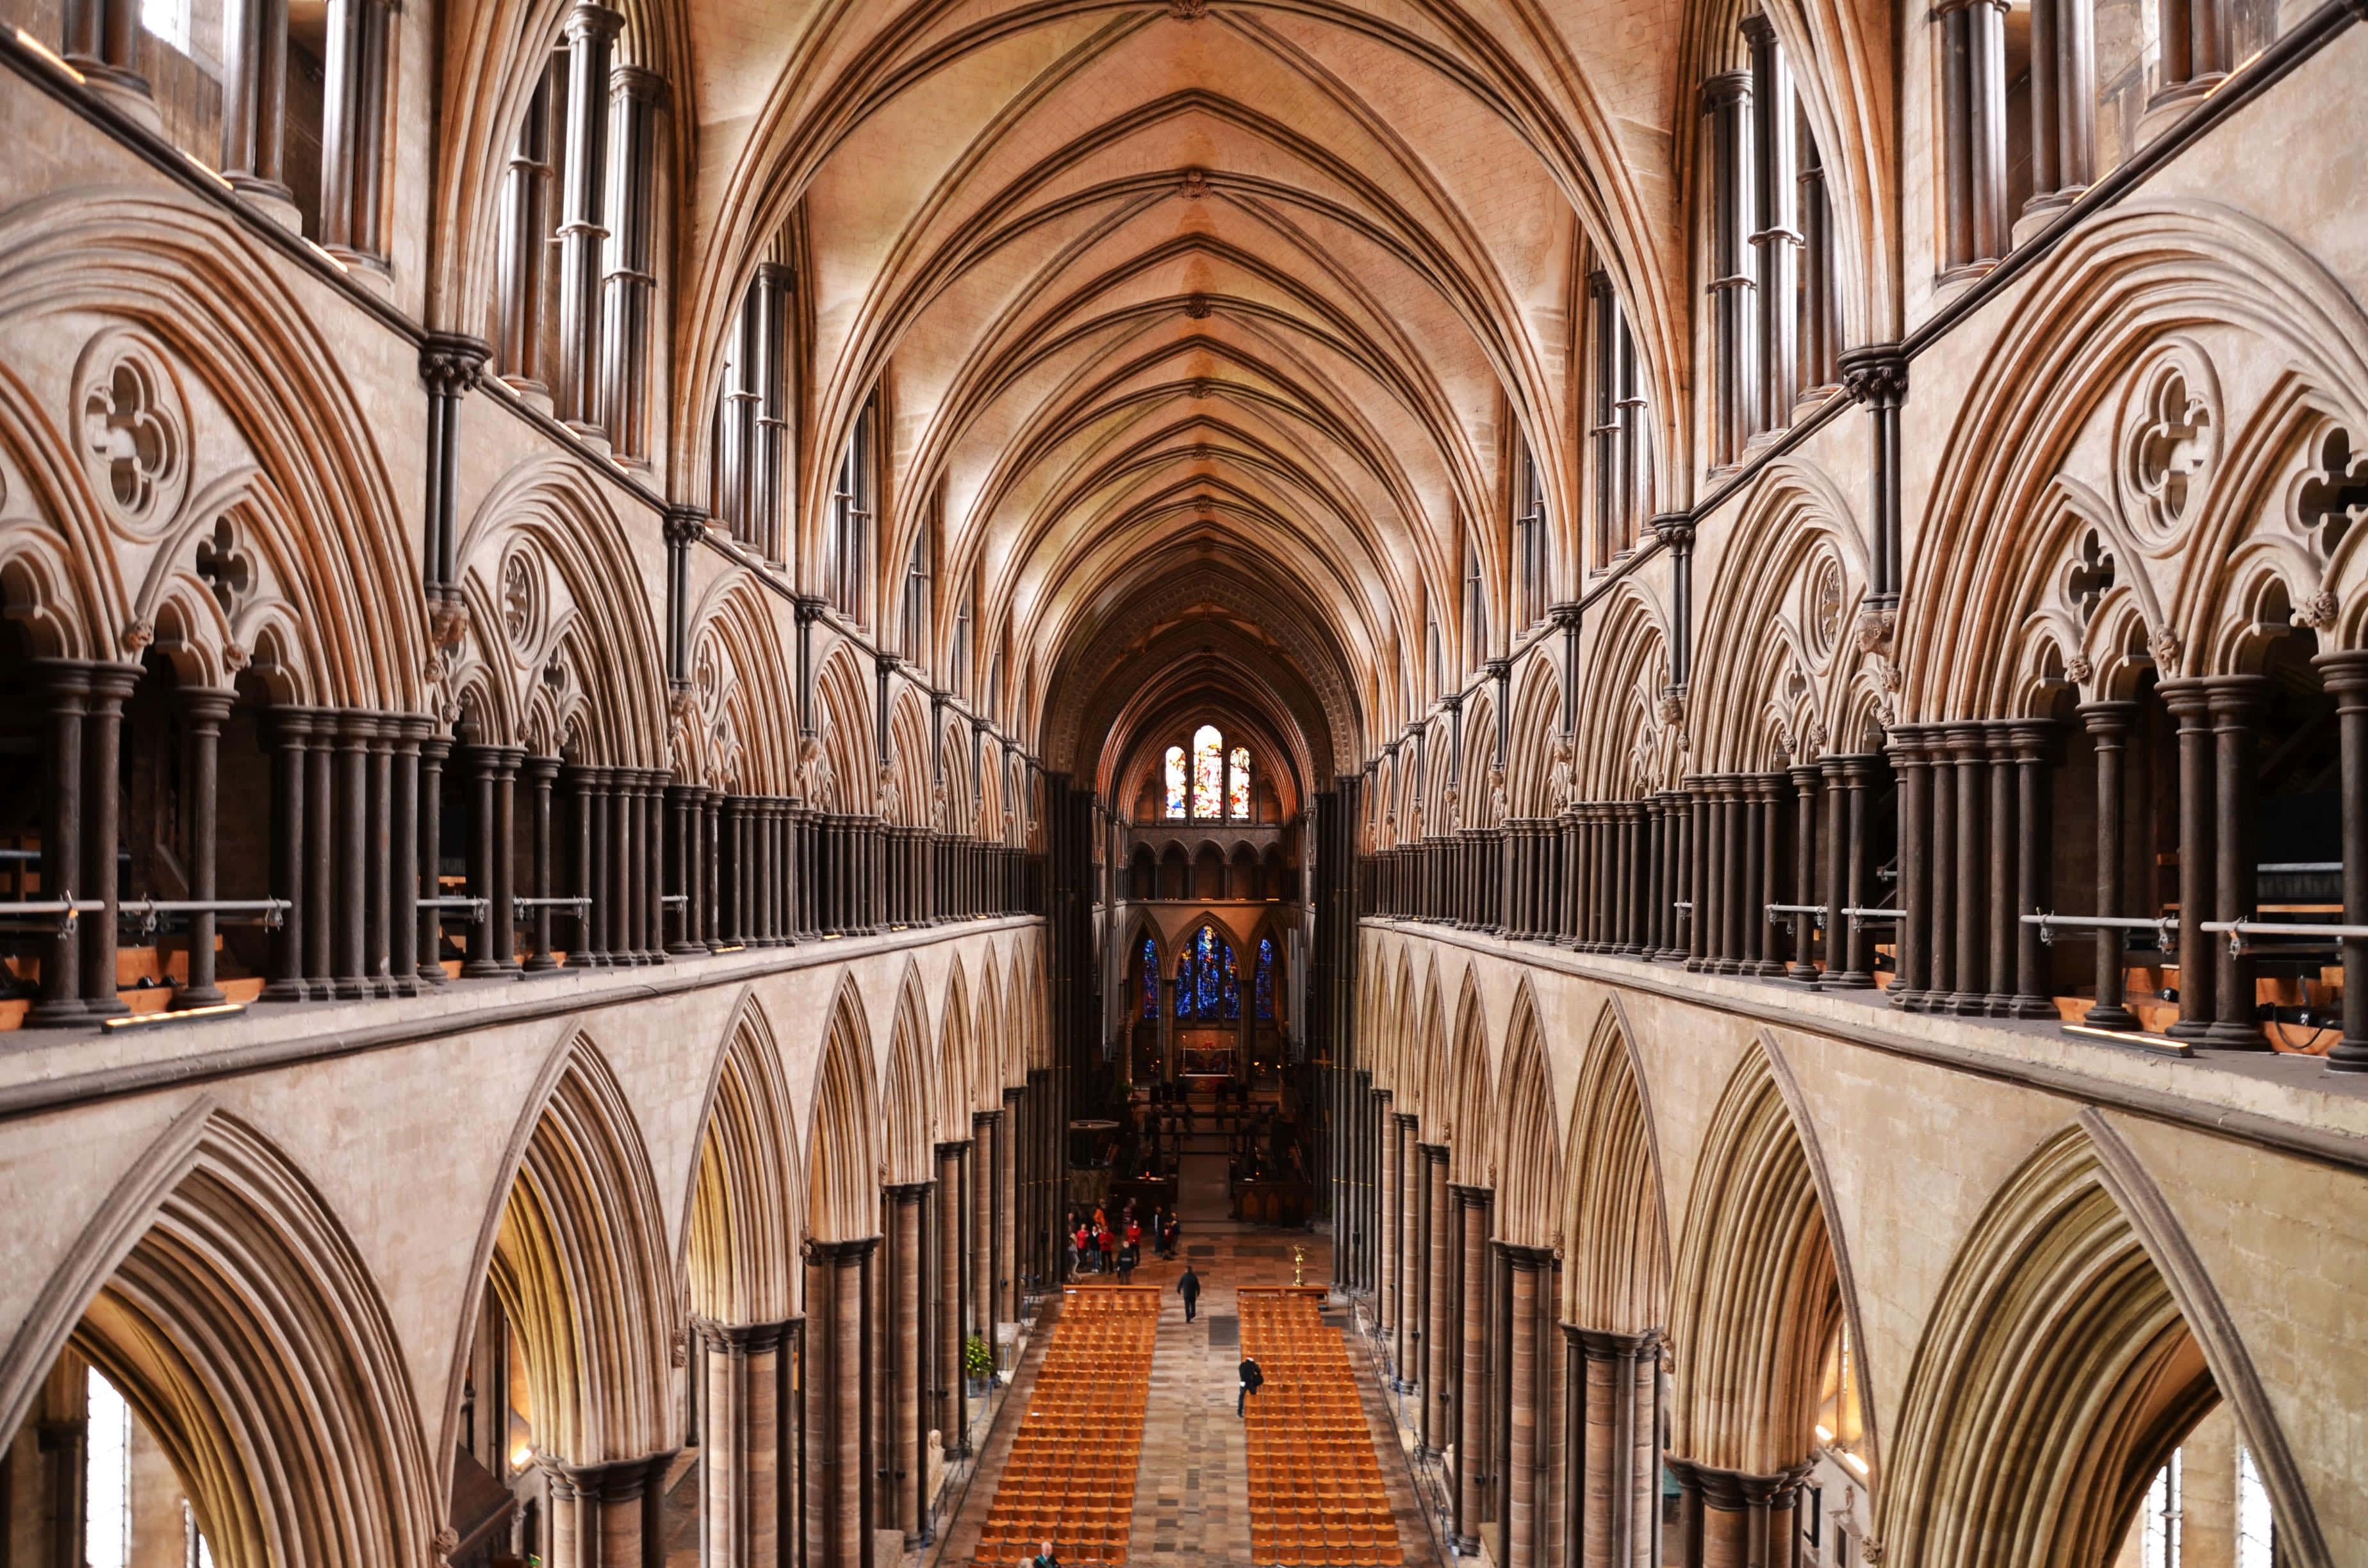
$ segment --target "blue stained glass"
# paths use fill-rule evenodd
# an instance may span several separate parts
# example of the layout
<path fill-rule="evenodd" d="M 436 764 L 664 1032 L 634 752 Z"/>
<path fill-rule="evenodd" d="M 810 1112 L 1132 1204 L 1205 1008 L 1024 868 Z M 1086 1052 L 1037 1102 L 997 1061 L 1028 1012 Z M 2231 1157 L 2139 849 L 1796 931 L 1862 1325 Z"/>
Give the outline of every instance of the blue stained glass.
<path fill-rule="evenodd" d="M 1273 943 L 1270 937 L 1259 939 L 1255 974 L 1255 1017 L 1259 1021 L 1271 1021 L 1274 1017 L 1273 974 Z"/>
<path fill-rule="evenodd" d="M 1189 947 L 1178 966 L 1173 1015 L 1179 1019 L 1190 1019 L 1194 1014 L 1194 958 Z"/>
<path fill-rule="evenodd" d="M 1146 937 L 1144 941 L 1141 953 L 1140 978 L 1143 993 L 1142 1017 L 1148 1019 L 1156 1018 L 1157 1010 L 1158 975 L 1156 947 L 1152 938 Z"/>
<path fill-rule="evenodd" d="M 1216 949 L 1217 941 L 1212 931 L 1204 926 L 1196 939 L 1196 1014 L 1203 1020 L 1217 1017 L 1219 987 L 1219 977 Z"/>
<path fill-rule="evenodd" d="M 1228 944 L 1225 950 L 1222 979 L 1222 994 L 1220 1015 L 1224 1020 L 1239 1020 L 1241 1014 L 1241 996 L 1236 969 L 1232 950 Z"/>

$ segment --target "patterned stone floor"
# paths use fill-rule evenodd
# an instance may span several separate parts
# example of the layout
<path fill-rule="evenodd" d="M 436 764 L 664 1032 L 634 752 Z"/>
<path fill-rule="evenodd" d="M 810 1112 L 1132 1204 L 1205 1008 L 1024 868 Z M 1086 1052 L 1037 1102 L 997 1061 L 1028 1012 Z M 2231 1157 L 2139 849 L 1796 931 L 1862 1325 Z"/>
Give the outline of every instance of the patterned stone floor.
<path fill-rule="evenodd" d="M 1314 1283 L 1329 1278 L 1328 1244 L 1324 1237 L 1204 1221 L 1187 1224 L 1185 1258 L 1170 1263 L 1147 1258 L 1133 1281 L 1162 1290 L 1159 1334 L 1154 1358 L 1131 1541 L 1130 1562 L 1235 1568 L 1251 1562 L 1243 1428 L 1234 1411 L 1238 1358 L 1237 1289 L 1292 1283 L 1292 1244 L 1306 1247 L 1304 1278 Z M 1407 1563 L 1429 1568 L 1439 1562 L 1399 1446 L 1360 1344 L 1349 1346 Z M 946 1541 L 943 1564 L 971 1563 L 1009 1444 L 1010 1423 L 995 1434 Z M 1188 1261 L 1204 1282 L 1198 1320 L 1188 1327 L 1175 1285 Z M 1036 1369 L 1024 1362 L 1014 1392 L 1024 1398 Z"/>

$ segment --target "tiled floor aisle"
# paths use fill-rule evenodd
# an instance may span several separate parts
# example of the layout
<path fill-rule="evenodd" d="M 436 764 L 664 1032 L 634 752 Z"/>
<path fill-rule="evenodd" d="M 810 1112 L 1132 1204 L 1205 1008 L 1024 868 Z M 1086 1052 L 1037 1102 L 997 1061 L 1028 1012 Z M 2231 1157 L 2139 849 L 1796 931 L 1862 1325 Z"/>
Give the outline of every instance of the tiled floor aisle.
<path fill-rule="evenodd" d="M 1130 1562 L 1237 1568 L 1251 1562 L 1244 1436 L 1234 1410 L 1238 1357 L 1237 1288 L 1291 1284 L 1292 1243 L 1306 1246 L 1305 1279 L 1315 1283 L 1329 1278 L 1328 1246 L 1321 1236 L 1203 1223 L 1187 1232 L 1187 1259 L 1174 1263 L 1147 1260 L 1133 1282 L 1160 1288 L 1162 1304 L 1135 1496 Z M 1349 1353 L 1364 1397 L 1384 1480 L 1408 1563 L 1429 1568 L 1436 1562 L 1394 1433 L 1385 1420 L 1365 1357 L 1352 1345 Z M 1009 1444 L 992 1443 L 949 1542 L 945 1564 L 969 1563 Z M 1198 1321 L 1188 1328 L 1175 1287 L 1185 1261 L 1190 1261 L 1204 1280 Z"/>

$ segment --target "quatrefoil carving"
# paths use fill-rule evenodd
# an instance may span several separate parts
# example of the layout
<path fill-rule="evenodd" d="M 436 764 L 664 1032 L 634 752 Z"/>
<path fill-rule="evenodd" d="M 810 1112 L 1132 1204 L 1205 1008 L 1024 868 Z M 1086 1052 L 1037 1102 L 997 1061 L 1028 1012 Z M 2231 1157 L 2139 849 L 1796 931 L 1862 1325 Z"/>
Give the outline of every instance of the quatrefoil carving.
<path fill-rule="evenodd" d="M 2064 599 L 2083 631 L 2091 622 L 2106 593 L 2113 586 L 2117 573 L 2115 559 L 2098 529 L 2091 528 L 2084 531 L 2064 577 Z"/>
<path fill-rule="evenodd" d="M 85 457 L 93 479 L 122 520 L 135 528 L 169 522 L 187 468 L 188 440 L 176 389 L 157 357 L 127 333 L 113 330 L 94 340 L 85 350 L 78 372 L 75 414 Z"/>
<path fill-rule="evenodd" d="M 2322 556 L 2333 555 L 2352 526 L 2368 517 L 2368 453 L 2356 452 L 2349 433 L 2339 426 L 2328 432 L 2321 444 L 2317 463 L 2296 494 L 2297 521 L 2314 539 Z"/>
<path fill-rule="evenodd" d="M 197 544 L 194 565 L 197 576 L 208 585 L 225 617 L 233 618 L 254 588 L 256 579 L 252 558 L 240 548 L 231 520 L 225 517 Z"/>
<path fill-rule="evenodd" d="M 2157 344 L 2133 373 L 2123 394 L 2114 431 L 2115 483 L 2123 518 L 2149 552 L 2176 543 L 2179 531 L 2191 522 L 2219 453 L 2223 426 L 2220 391 L 2214 368 L 2199 341 L 2175 335 Z"/>
<path fill-rule="evenodd" d="M 504 630 L 513 647 L 522 654 L 529 651 L 540 634 L 542 619 L 542 585 L 533 562 L 522 551 L 514 551 L 503 561 L 498 580 L 500 610 Z"/>

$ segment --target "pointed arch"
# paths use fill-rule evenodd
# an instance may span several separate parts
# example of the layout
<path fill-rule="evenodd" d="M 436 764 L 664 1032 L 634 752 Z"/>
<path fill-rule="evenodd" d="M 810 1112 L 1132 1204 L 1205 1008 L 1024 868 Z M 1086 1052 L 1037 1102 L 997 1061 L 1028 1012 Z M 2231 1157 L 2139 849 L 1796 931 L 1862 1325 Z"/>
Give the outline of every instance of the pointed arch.
<path fill-rule="evenodd" d="M 1497 1139 L 1492 1135 L 1493 1102 L 1486 1015 L 1474 968 L 1466 967 L 1461 986 L 1452 1040 L 1452 1076 L 1447 1082 L 1451 1108 L 1448 1113 L 1451 1181 L 1471 1187 L 1493 1187 L 1497 1174 L 1493 1165 Z"/>
<path fill-rule="evenodd" d="M 712 1082 L 687 1218 L 683 1257 L 690 1311 L 707 1321 L 727 1324 L 774 1324 L 797 1315 L 803 1270 L 796 1264 L 803 1208 L 794 1108 L 770 1024 L 756 997 L 745 994 L 733 1020 Z"/>
<path fill-rule="evenodd" d="M 883 1186 L 926 1183 L 934 1178 L 926 1003 L 916 965 L 908 960 L 899 996 L 892 1034 L 882 1123 L 879 1182 Z"/>
<path fill-rule="evenodd" d="M 978 1043 L 973 1031 L 968 984 L 961 958 L 956 956 L 950 969 L 941 1013 L 939 1056 L 933 1081 L 934 1134 L 936 1142 L 959 1142 L 970 1136 L 970 1099 L 977 1072 L 973 1058 Z"/>
<path fill-rule="evenodd" d="M 1781 1061 L 1765 1037 L 1737 1065 L 1718 1102 L 1688 1206 L 1671 1300 L 1671 1329 L 1679 1377 L 1670 1448 L 1696 1463 L 1754 1474 L 1783 1472 L 1810 1456 L 1824 1348 L 1845 1322 L 1846 1295 L 1824 1192 L 1805 1129 L 1780 1076 Z M 1848 1331 L 1862 1359 L 1864 1338 L 1851 1321 Z M 1871 1400 L 1864 1457 L 1873 1462 Z"/>
<path fill-rule="evenodd" d="M 2280 1560 L 2318 1568 L 2330 1561 L 2287 1444 L 2238 1341 L 2198 1329 L 2226 1315 L 2175 1227 L 2135 1155 L 2093 1109 L 2042 1144 L 1994 1195 L 1957 1253 L 1927 1324 L 1908 1381 L 1894 1480 L 1882 1493 L 1882 1538 L 1907 1561 L 1944 1568 L 2011 1562 L 2044 1568 L 2082 1568 L 2111 1561 L 2152 1477 L 2194 1424 L 2226 1393 L 2276 1509 Z"/>
<path fill-rule="evenodd" d="M 1563 1233 L 1557 1208 L 1565 1181 L 1544 1030 L 1529 978 L 1524 976 L 1516 994 L 1499 1079 L 1502 1090 L 1493 1124 L 1497 1141 L 1494 1163 L 1497 1176 L 1495 1212 L 1497 1239 L 1509 1244 L 1538 1248 L 1559 1247 Z"/>
<path fill-rule="evenodd" d="M 0 1430 L 15 1431 L 60 1352 L 69 1347 L 106 1374 L 162 1443 L 222 1568 L 271 1568 L 294 1562 L 327 1568 L 409 1568 L 430 1555 L 438 1495 L 417 1404 L 393 1324 L 365 1263 L 313 1185 L 261 1131 L 205 1101 L 182 1113 L 123 1177 L 0 1358 Z"/>
<path fill-rule="evenodd" d="M 852 645 L 841 641 L 823 658 L 815 677 L 815 722 L 823 756 L 828 764 L 823 778 L 802 780 L 810 806 L 841 814 L 869 815 L 876 807 L 876 780 L 870 683 L 862 676 Z"/>
<path fill-rule="evenodd" d="M 554 1051 L 513 1142 L 512 1175 L 491 1224 L 483 1273 L 473 1276 L 464 1323 L 476 1320 L 476 1278 L 488 1279 L 518 1334 L 525 1357 L 537 1451 L 580 1465 L 638 1458 L 669 1448 L 668 1344 L 679 1314 L 656 1190 L 643 1139 L 621 1085 L 589 1037 L 576 1032 Z M 447 1429 L 457 1417 L 471 1335 L 456 1335 L 456 1358 L 448 1399 Z"/>
<path fill-rule="evenodd" d="M 816 1242 L 833 1243 L 868 1238 L 878 1233 L 877 1156 L 871 1030 L 852 977 L 844 977 L 832 1005 L 810 1114 L 807 1190 L 809 1236 Z"/>
<path fill-rule="evenodd" d="M 1668 1326 L 1670 1249 L 1659 1153 L 1645 1082 L 1630 1029 L 1615 998 L 1601 1006 L 1574 1085 L 1565 1169 L 1570 1179 L 1563 1226 L 1565 1258 L 1565 1320 L 1591 1330 L 1632 1335 Z"/>

